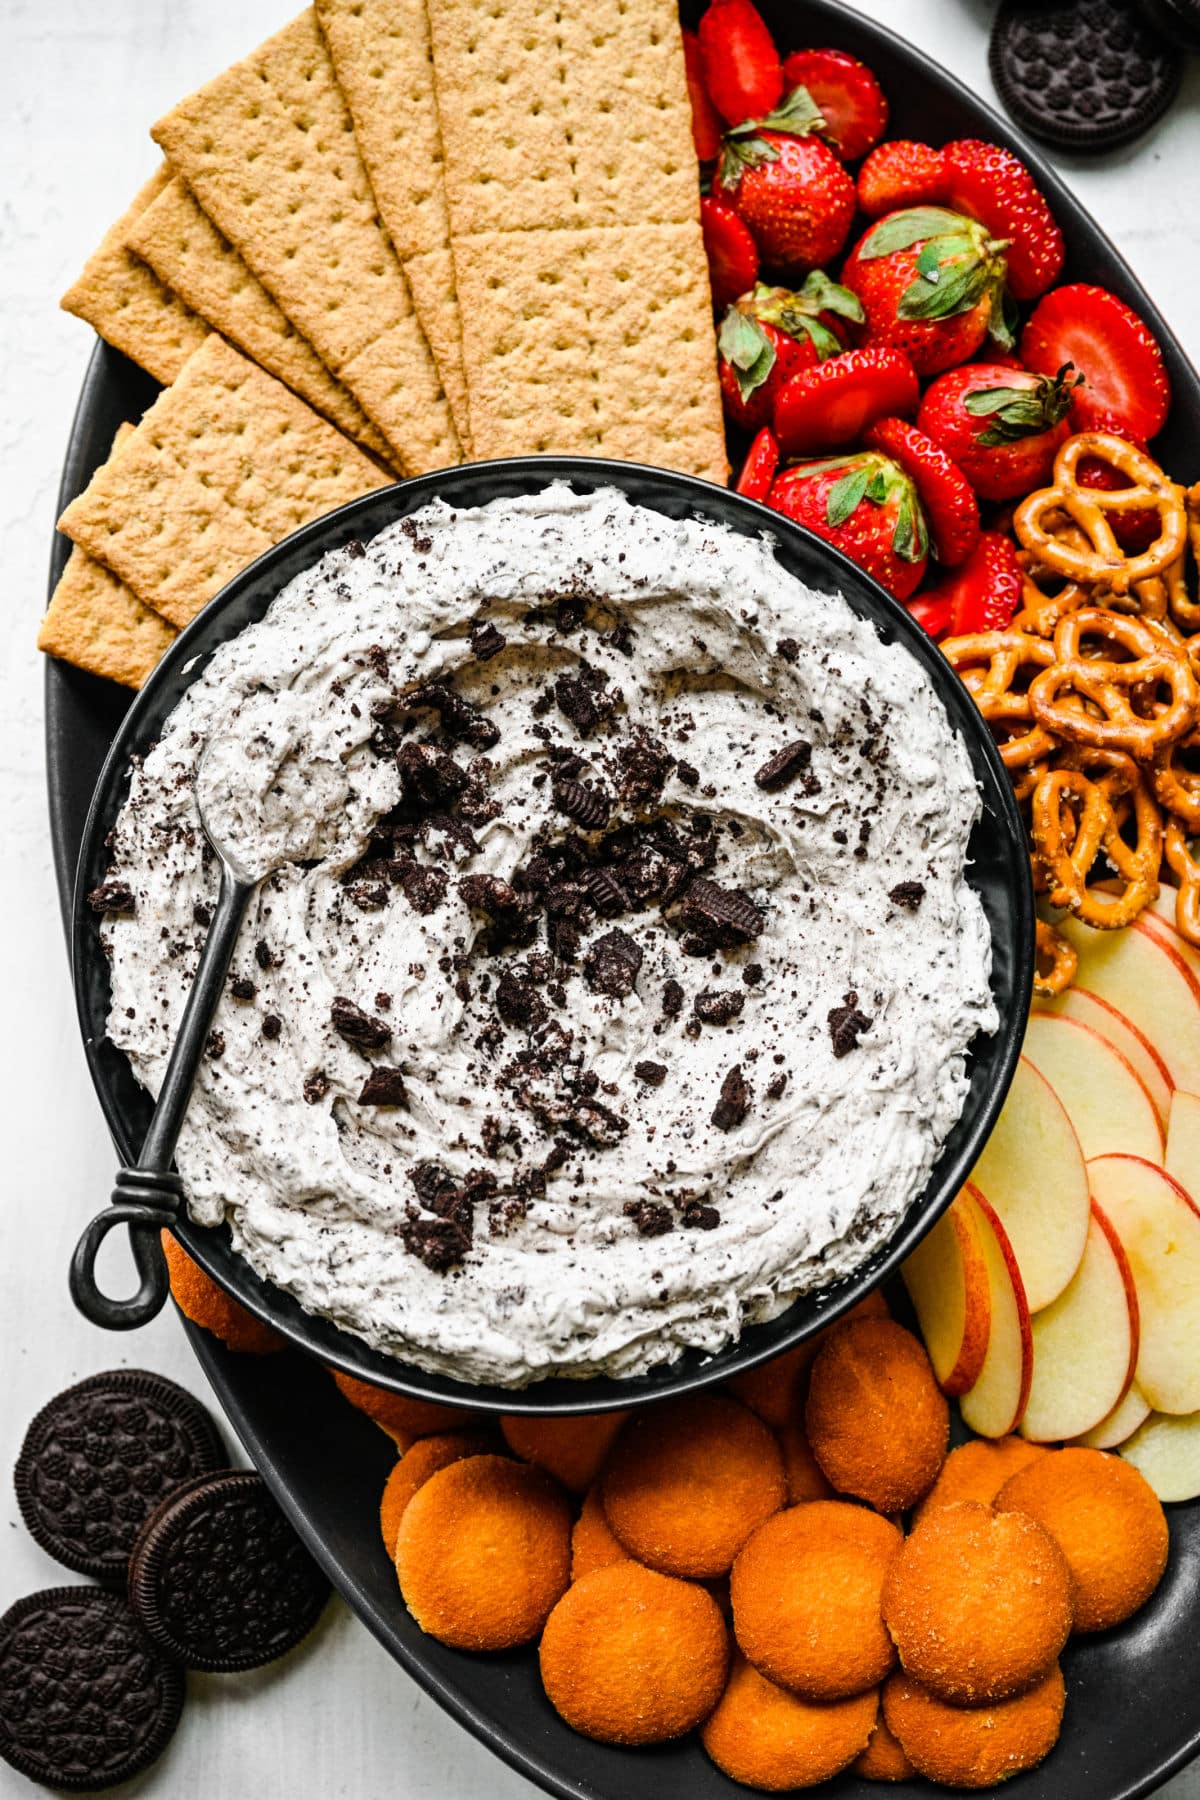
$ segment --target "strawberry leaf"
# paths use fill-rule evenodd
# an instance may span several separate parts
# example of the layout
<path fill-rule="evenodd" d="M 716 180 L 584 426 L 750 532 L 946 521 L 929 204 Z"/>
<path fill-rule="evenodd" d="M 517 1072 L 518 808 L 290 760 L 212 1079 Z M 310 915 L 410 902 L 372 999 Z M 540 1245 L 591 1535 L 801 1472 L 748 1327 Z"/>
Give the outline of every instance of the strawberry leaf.
<path fill-rule="evenodd" d="M 852 290 L 834 281 L 821 270 L 814 270 L 807 276 L 798 296 L 814 312 L 826 312 L 861 324 L 866 316 L 860 299 Z"/>
<path fill-rule="evenodd" d="M 885 217 L 868 235 L 858 253 L 860 260 L 872 260 L 912 246 L 930 238 L 969 234 L 972 222 L 961 215 L 943 208 L 918 207 Z"/>
<path fill-rule="evenodd" d="M 987 293 L 992 277 L 986 265 L 974 256 L 954 263 L 940 265 L 936 281 L 920 275 L 902 292 L 896 308 L 897 316 L 904 319 L 921 320 L 946 319 L 971 310 Z"/>
<path fill-rule="evenodd" d="M 913 563 L 923 560 L 928 555 L 928 536 L 924 516 L 910 484 L 906 483 L 905 491 L 900 499 L 891 547 L 902 560 Z"/>
<path fill-rule="evenodd" d="M 718 348 L 721 356 L 733 369 L 742 400 L 747 401 L 767 379 L 776 363 L 776 353 L 769 336 L 755 319 L 730 306 L 727 310 L 718 333 Z"/>
<path fill-rule="evenodd" d="M 993 288 L 991 311 L 988 328 L 989 337 L 1004 351 L 1014 349 L 1019 318 L 1016 305 L 1002 282 Z"/>
<path fill-rule="evenodd" d="M 854 513 L 866 494 L 871 483 L 873 471 L 869 463 L 852 470 L 838 480 L 829 490 L 826 506 L 826 518 L 830 526 L 837 527 L 845 523 Z"/>
<path fill-rule="evenodd" d="M 758 122 L 761 127 L 797 136 L 808 136 L 825 129 L 826 122 L 819 108 L 805 87 L 799 85 L 790 91 L 773 111 Z"/>
<path fill-rule="evenodd" d="M 757 167 L 766 162 L 773 162 L 779 160 L 779 152 L 774 146 L 754 134 L 742 140 L 731 133 L 726 139 L 719 166 L 718 185 L 723 191 L 736 189 L 746 169 Z"/>
<path fill-rule="evenodd" d="M 808 338 L 822 361 L 842 353 L 844 346 L 833 331 L 817 318 L 801 314 L 788 314 L 780 319 L 781 326 L 795 339 Z"/>
<path fill-rule="evenodd" d="M 964 407 L 969 416 L 991 420 L 985 430 L 976 435 L 976 443 L 983 447 L 993 447 L 1016 442 L 1052 429 L 1066 416 L 1071 406 L 1073 365 L 1067 363 L 1054 378 L 1041 376 L 1033 385 L 1023 388 L 1001 386 L 977 390 L 965 396 Z"/>

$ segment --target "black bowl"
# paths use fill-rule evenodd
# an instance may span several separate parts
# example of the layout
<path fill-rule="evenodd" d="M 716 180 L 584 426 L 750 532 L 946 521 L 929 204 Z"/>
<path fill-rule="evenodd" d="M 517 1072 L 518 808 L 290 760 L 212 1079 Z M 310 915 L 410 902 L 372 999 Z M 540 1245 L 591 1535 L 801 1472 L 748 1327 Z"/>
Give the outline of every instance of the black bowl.
<path fill-rule="evenodd" d="M 965 1105 L 925 1187 L 895 1234 L 850 1278 L 825 1291 L 803 1296 L 775 1321 L 751 1329 L 716 1357 L 692 1352 L 637 1378 L 546 1379 L 516 1391 L 457 1382 L 401 1363 L 301 1308 L 294 1299 L 261 1279 L 232 1247 L 229 1231 L 181 1223 L 178 1234 L 190 1254 L 235 1298 L 302 1348 L 351 1375 L 412 1395 L 465 1406 L 548 1412 L 585 1412 L 654 1399 L 721 1380 L 798 1342 L 837 1317 L 889 1275 L 945 1209 L 973 1165 L 1003 1102 L 1021 1046 L 1033 968 L 1033 905 L 1024 830 L 1006 775 L 985 724 L 955 674 L 908 614 L 854 564 L 814 535 L 754 503 L 705 482 L 634 465 L 578 459 L 532 458 L 455 468 L 377 491 L 300 530 L 240 573 L 174 643 L 123 719 L 100 776 L 84 835 L 74 896 L 73 961 L 78 1006 L 92 1074 L 113 1134 L 127 1159 L 143 1139 L 152 1106 L 123 1056 L 105 1037 L 110 973 L 87 892 L 105 878 L 105 841 L 127 791 L 131 755 L 144 751 L 216 648 L 261 617 L 287 581 L 351 538 L 367 539 L 436 497 L 460 509 L 540 490 L 557 478 L 585 491 L 606 485 L 671 518 L 700 514 L 752 538 L 771 529 L 782 565 L 817 589 L 836 587 L 884 640 L 901 642 L 927 672 L 969 751 L 984 809 L 971 837 L 969 879 L 982 898 L 993 941 L 992 989 L 1001 1020 L 998 1032 L 978 1039 L 968 1053 L 969 1085 Z"/>

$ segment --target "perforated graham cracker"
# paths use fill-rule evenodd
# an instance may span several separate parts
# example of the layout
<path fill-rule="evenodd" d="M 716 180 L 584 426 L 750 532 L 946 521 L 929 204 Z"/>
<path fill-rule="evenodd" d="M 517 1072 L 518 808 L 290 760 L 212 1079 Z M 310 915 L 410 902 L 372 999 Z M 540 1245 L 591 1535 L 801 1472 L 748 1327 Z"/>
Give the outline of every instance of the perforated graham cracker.
<path fill-rule="evenodd" d="M 220 231 L 234 245 L 291 321 L 375 420 L 408 474 L 456 463 L 461 454 L 448 403 L 399 262 L 380 222 L 345 102 L 337 84 L 326 45 L 311 7 L 259 49 L 201 89 L 155 125 L 152 134 Z M 360 383 L 377 345 L 384 355 L 387 369 Z"/>
<path fill-rule="evenodd" d="M 466 390 L 444 186 L 442 148 L 434 83 L 428 21 L 424 0 L 317 0 L 316 13 L 353 120 L 355 133 L 382 220 L 409 281 L 416 311 L 437 365 L 462 445 L 469 448 Z"/>
<path fill-rule="evenodd" d="M 180 178 L 172 177 L 148 207 L 132 222 L 127 245 L 212 328 L 296 392 L 347 435 L 389 464 L 395 454 L 348 390 L 331 375 L 309 343 L 296 330 L 240 256 L 216 228 Z"/>
<path fill-rule="evenodd" d="M 707 267 L 698 230 L 677 223 L 607 230 L 492 233 L 454 241 L 475 452 L 480 459 L 537 452 L 571 453 L 641 461 L 725 482 L 728 471 L 715 359 Z"/>
<path fill-rule="evenodd" d="M 60 301 L 62 308 L 89 323 L 98 334 L 165 385 L 173 381 L 191 353 L 203 343 L 209 329 L 151 269 L 127 249 L 127 237 L 134 222 L 163 190 L 170 176 L 161 168 L 141 189 L 127 211 L 111 227 L 77 279 Z"/>
<path fill-rule="evenodd" d="M 482 232 L 680 222 L 698 219 L 698 178 L 676 0 L 427 0 L 451 229 L 454 237 Z"/>
<path fill-rule="evenodd" d="M 176 636 L 175 629 L 151 609 L 145 606 L 122 581 L 76 545 L 56 586 L 38 634 L 38 649 L 78 667 L 135 689 L 141 685 Z M 134 426 L 124 423 L 114 437 L 112 455 L 133 435 Z"/>
<path fill-rule="evenodd" d="M 157 399 L 117 458 L 104 465 L 59 520 L 59 527 L 79 546 L 100 560 L 142 600 L 180 628 L 243 566 L 294 529 L 384 482 L 375 463 L 292 392 L 213 334 L 188 362 L 176 382 Z"/>

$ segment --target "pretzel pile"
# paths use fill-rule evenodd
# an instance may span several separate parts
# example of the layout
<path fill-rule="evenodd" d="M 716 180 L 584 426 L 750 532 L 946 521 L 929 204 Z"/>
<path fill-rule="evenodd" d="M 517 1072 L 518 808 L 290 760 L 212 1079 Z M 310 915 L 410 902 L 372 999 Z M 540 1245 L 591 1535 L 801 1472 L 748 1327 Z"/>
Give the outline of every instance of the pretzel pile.
<path fill-rule="evenodd" d="M 988 721 L 1027 817 L 1035 887 L 1052 905 L 1097 928 L 1125 927 L 1156 898 L 1164 856 L 1177 884 L 1176 923 L 1187 938 L 1200 946 L 1200 865 L 1189 841 L 1200 836 L 1200 603 L 1188 593 L 1188 563 L 1200 564 L 1200 484 L 1188 491 L 1170 480 L 1145 452 L 1116 435 L 1088 432 L 1066 439 L 1055 460 L 1052 484 L 1021 501 L 1011 519 L 1024 579 L 1021 607 L 1008 628 L 949 639 L 941 647 Z M 1076 953 L 1051 924 L 1038 924 L 1036 990 L 1049 996 L 1064 991 L 1075 975 Z M 1126 486 L 1082 486 L 1078 474 L 1085 459 L 1101 462 Z M 1146 515 L 1153 515 L 1154 535 L 1144 548 L 1127 551 L 1116 536 L 1122 522 L 1138 518 L 1138 544 L 1150 534 Z"/>

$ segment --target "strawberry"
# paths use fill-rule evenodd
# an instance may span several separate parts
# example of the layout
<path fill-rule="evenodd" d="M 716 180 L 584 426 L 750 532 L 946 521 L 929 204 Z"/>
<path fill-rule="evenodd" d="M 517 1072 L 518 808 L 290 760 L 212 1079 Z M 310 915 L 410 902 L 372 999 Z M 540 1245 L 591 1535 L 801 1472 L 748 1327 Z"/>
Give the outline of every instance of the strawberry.
<path fill-rule="evenodd" d="M 792 377 L 779 392 L 774 409 L 774 430 L 784 451 L 790 455 L 808 455 L 854 443 L 873 421 L 884 416 L 915 412 L 919 395 L 915 373 L 903 354 L 884 348 L 851 351 L 823 362 Z"/>
<path fill-rule="evenodd" d="M 783 93 L 783 72 L 771 35 L 751 0 L 713 0 L 699 23 L 699 41 L 705 85 L 715 107 L 730 126 L 768 113 L 776 106 Z"/>
<path fill-rule="evenodd" d="M 923 143 L 905 140 L 894 140 L 879 145 L 867 158 L 858 173 L 858 200 L 861 210 L 873 219 L 894 211 L 920 205 L 937 204 L 944 199 L 944 175 L 941 152 Z"/>
<path fill-rule="evenodd" d="M 726 416 L 736 426 L 751 432 L 771 419 L 775 397 L 791 375 L 843 350 L 838 317 L 861 321 L 861 308 L 855 296 L 818 271 L 812 272 L 799 292 L 759 285 L 727 310 L 718 333 L 718 366 Z"/>
<path fill-rule="evenodd" d="M 1071 361 L 1087 383 L 1075 400 L 1074 415 L 1078 429 L 1090 429 L 1101 416 L 1120 421 L 1122 433 L 1146 442 L 1165 424 L 1171 401 L 1170 383 L 1159 346 L 1138 315 L 1108 290 L 1086 284 L 1074 284 L 1054 289 L 1038 303 L 1021 336 L 1020 353 L 1028 369 L 1048 375 Z"/>
<path fill-rule="evenodd" d="M 1127 554 L 1135 555 L 1145 551 L 1158 537 L 1161 527 L 1160 515 L 1150 510 L 1140 510 L 1129 514 L 1109 514 L 1109 521 L 1117 541 Z M 1106 491 L 1117 491 L 1131 485 L 1129 479 L 1110 464 L 1097 457 L 1082 457 L 1077 465 L 1076 477 L 1080 486 Z M 1146 452 L 1146 443 L 1130 436 L 1120 420 L 1110 415 L 1099 415 L 1087 429 L 1110 433 L 1134 443 L 1139 450 Z"/>
<path fill-rule="evenodd" d="M 931 589 L 906 601 L 906 609 L 927 634 L 936 641 L 948 632 L 952 608 L 951 600 L 938 595 L 936 590 Z"/>
<path fill-rule="evenodd" d="M 861 452 L 791 466 L 776 478 L 768 498 L 769 506 L 835 545 L 898 599 L 907 599 L 919 584 L 927 563 L 928 534 L 912 480 L 890 459 L 872 451 Z"/>
<path fill-rule="evenodd" d="M 757 279 L 759 262 L 757 246 L 748 228 L 732 209 L 709 196 L 702 196 L 700 203 L 701 224 L 710 277 L 714 307 L 722 308 L 753 288 Z"/>
<path fill-rule="evenodd" d="M 882 138 L 888 121 L 888 104 L 875 76 L 866 66 L 845 52 L 826 48 L 795 51 L 783 64 L 785 92 L 803 86 L 824 119 L 823 135 L 844 160 L 853 161 L 867 153 Z"/>
<path fill-rule="evenodd" d="M 702 163 L 714 160 L 719 153 L 723 128 L 721 117 L 713 104 L 704 81 L 702 54 L 699 41 L 694 32 L 684 29 L 682 33 L 686 76 L 691 106 L 693 140 L 698 161 Z"/>
<path fill-rule="evenodd" d="M 1049 481 L 1057 448 L 1070 432 L 1068 418 L 1075 388 L 1074 371 L 1068 363 L 1052 377 L 1033 374 L 1008 364 L 980 362 L 968 364 L 940 375 L 927 388 L 917 415 L 917 425 L 952 457 L 980 498 L 996 501 L 1020 498 Z"/>
<path fill-rule="evenodd" d="M 975 548 L 980 535 L 979 507 L 968 481 L 944 449 L 915 426 L 893 416 L 875 421 L 863 435 L 867 445 L 888 455 L 914 482 L 929 529 L 934 554 L 944 566 L 953 567 L 963 562 Z"/>
<path fill-rule="evenodd" d="M 1060 276 L 1064 258 L 1063 236 L 1046 202 L 1023 163 L 1004 147 L 968 138 L 945 145 L 941 154 L 946 177 L 945 198 L 952 208 L 979 221 L 993 238 L 1007 241 L 1008 286 L 1015 300 L 1027 301 L 1043 293 Z"/>
<path fill-rule="evenodd" d="M 735 489 L 739 494 L 761 502 L 766 501 L 777 470 L 780 457 L 779 445 L 770 429 L 765 426 L 754 439 L 748 452 Z"/>
<path fill-rule="evenodd" d="M 979 223 L 939 207 L 921 207 L 889 214 L 869 228 L 850 255 L 843 270 L 843 283 L 860 296 L 867 318 L 866 344 L 887 345 L 905 352 L 920 375 L 936 373 L 972 357 L 989 334 L 1005 348 L 1012 343 L 1005 305 L 1005 260 L 1002 246 L 991 239 Z"/>
<path fill-rule="evenodd" d="M 778 110 L 759 120 L 749 120 L 727 134 L 717 166 L 714 193 L 733 207 L 752 232 L 764 261 L 781 269 L 801 271 L 823 266 L 841 254 L 857 207 L 854 182 L 834 153 L 815 133 L 821 128 L 821 116 L 802 89 L 797 89 Z"/>
<path fill-rule="evenodd" d="M 986 531 L 981 534 L 975 549 L 966 561 L 936 585 L 925 590 L 920 598 L 932 606 L 948 602 L 947 632 L 954 637 L 978 632 L 1006 629 L 1020 604 L 1023 576 L 1011 541 L 999 532 Z"/>

